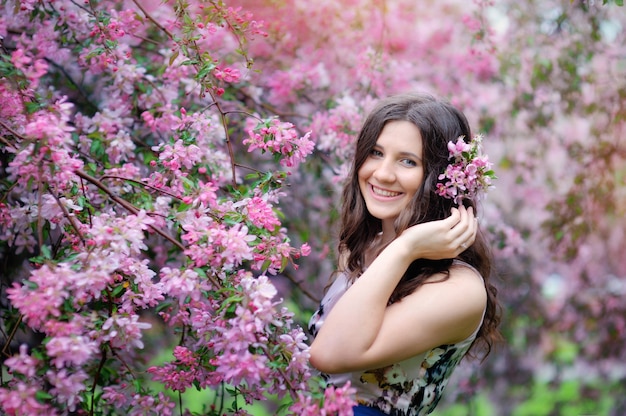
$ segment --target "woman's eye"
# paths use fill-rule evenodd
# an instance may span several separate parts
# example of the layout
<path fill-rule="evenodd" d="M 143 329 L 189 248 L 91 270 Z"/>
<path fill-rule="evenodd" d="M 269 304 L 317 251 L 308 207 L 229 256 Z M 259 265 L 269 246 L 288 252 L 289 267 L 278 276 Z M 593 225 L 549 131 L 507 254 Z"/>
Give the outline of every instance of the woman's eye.
<path fill-rule="evenodd" d="M 370 152 L 371 156 L 377 157 L 381 157 L 383 155 L 381 151 L 374 149 Z"/>
<path fill-rule="evenodd" d="M 408 159 L 403 159 L 402 158 L 401 163 L 407 166 L 409 166 L 413 167 L 417 166 L 417 164 L 414 160 Z"/>

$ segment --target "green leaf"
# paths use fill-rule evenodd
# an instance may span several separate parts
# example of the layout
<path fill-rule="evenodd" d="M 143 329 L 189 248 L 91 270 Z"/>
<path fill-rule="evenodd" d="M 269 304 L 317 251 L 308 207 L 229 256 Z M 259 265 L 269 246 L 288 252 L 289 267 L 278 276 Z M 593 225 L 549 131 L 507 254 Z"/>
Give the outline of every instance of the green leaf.
<path fill-rule="evenodd" d="M 24 105 L 28 114 L 32 114 L 41 109 L 44 108 L 44 105 L 38 102 L 25 102 Z"/>
<path fill-rule="evenodd" d="M 125 289 L 123 285 L 119 285 L 115 287 L 111 293 L 112 297 L 116 298 L 121 295 L 124 291 Z"/>
<path fill-rule="evenodd" d="M 88 54 L 87 55 L 84 59 L 88 60 L 96 56 L 98 56 L 104 53 L 105 51 L 105 49 L 101 47 L 98 47 Z"/>
<path fill-rule="evenodd" d="M 36 400 L 40 402 L 44 402 L 52 399 L 53 397 L 52 395 L 47 392 L 43 391 L 37 391 L 35 395 Z"/>
<path fill-rule="evenodd" d="M 108 39 L 106 41 L 105 39 L 105 44 L 108 48 L 113 49 L 117 47 L 118 43 L 117 41 L 113 41 Z"/>
<path fill-rule="evenodd" d="M 52 255 L 50 248 L 46 245 L 42 245 L 40 248 L 41 253 L 43 257 L 47 259 L 51 259 L 53 258 Z"/>
<path fill-rule="evenodd" d="M 201 68 L 198 72 L 196 76 L 197 79 L 201 79 L 207 76 L 216 66 L 213 62 L 206 62 Z"/>
<path fill-rule="evenodd" d="M 172 55 L 169 60 L 169 64 L 170 66 L 174 64 L 173 63 L 179 55 L 179 51 L 177 48 Z"/>
<path fill-rule="evenodd" d="M 157 306 L 155 309 L 157 313 L 160 312 L 165 309 L 171 306 L 172 304 L 171 302 L 167 301 L 165 302 L 163 302 L 158 305 Z"/>

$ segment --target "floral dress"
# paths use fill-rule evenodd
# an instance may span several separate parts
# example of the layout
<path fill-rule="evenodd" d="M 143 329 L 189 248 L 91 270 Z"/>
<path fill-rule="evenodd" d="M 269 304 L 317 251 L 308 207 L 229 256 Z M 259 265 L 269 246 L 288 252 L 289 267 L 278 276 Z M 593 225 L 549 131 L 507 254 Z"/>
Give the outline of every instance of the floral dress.
<path fill-rule="evenodd" d="M 416 416 L 431 413 L 438 403 L 454 369 L 469 349 L 479 330 L 481 323 L 475 331 L 466 339 L 458 343 L 440 346 L 408 359 L 384 368 L 359 372 L 327 375 L 323 376 L 333 385 L 340 386 L 349 381 L 356 390 L 357 403 L 378 409 L 387 414 L 394 416 Z M 319 308 L 312 317 L 309 323 L 309 329 L 314 338 L 322 326 L 326 315 L 351 284 L 344 274 L 340 274 L 331 286 L 322 300 Z"/>

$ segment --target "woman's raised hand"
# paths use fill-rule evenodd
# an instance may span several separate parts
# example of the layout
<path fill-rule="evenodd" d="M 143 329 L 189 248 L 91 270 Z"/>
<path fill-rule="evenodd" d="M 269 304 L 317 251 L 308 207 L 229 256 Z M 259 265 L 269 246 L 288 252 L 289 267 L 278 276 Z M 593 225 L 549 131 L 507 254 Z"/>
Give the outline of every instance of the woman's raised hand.
<path fill-rule="evenodd" d="M 448 258 L 454 258 L 464 251 L 473 244 L 478 229 L 478 225 L 472 207 L 466 208 L 462 206 L 458 208 L 453 208 L 450 216 L 446 219 L 418 224 L 407 229 L 393 242 L 400 245 L 412 259 L 423 258 L 434 260 Z"/>

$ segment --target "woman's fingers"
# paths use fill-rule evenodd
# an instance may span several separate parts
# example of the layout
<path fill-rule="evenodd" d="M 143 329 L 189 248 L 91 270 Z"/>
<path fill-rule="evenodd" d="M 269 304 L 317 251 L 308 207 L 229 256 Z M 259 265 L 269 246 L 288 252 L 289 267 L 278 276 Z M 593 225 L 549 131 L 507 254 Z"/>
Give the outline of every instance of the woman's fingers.
<path fill-rule="evenodd" d="M 456 226 L 459 230 L 461 232 L 457 240 L 460 252 L 464 251 L 474 243 L 477 231 L 477 223 L 476 219 L 474 215 L 473 207 L 467 208 L 463 207 L 459 209 L 461 216 L 461 221 Z"/>

